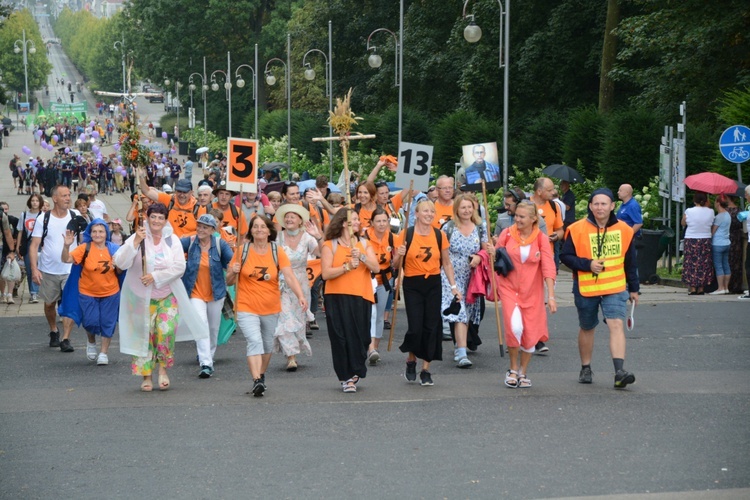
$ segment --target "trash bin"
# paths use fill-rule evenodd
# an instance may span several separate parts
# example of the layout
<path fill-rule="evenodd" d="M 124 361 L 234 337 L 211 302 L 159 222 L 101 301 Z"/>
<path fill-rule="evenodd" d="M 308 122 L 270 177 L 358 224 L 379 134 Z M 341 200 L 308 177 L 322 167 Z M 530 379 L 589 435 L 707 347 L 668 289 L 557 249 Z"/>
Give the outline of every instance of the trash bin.
<path fill-rule="evenodd" d="M 651 284 L 655 284 L 659 282 L 659 278 L 656 271 L 658 261 L 661 257 L 668 246 L 670 239 L 668 235 L 668 230 L 674 237 L 674 232 L 669 228 L 666 230 L 655 230 L 641 229 L 642 237 L 634 242 L 637 253 L 637 259 L 639 278 L 640 283 Z"/>
<path fill-rule="evenodd" d="M 179 155 L 188 155 L 188 150 L 189 142 L 187 141 L 179 141 L 178 144 L 178 151 Z"/>
<path fill-rule="evenodd" d="M 167 133 L 167 137 L 166 140 L 168 144 L 172 142 L 175 138 L 174 134 L 172 133 Z"/>
<path fill-rule="evenodd" d="M 156 126 L 155 129 L 156 136 L 159 138 L 161 138 L 163 129 L 162 128 L 161 126 Z"/>
<path fill-rule="evenodd" d="M 188 156 L 191 161 L 197 161 L 197 155 L 196 153 L 197 147 L 194 143 L 189 143 L 188 150 Z"/>

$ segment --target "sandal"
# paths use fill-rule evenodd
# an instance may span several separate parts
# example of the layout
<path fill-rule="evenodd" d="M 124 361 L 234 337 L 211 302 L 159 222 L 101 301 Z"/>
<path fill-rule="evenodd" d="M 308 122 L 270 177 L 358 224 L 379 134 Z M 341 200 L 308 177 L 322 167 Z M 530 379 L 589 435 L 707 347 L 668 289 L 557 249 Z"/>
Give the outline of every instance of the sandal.
<path fill-rule="evenodd" d="M 519 372 L 518 377 L 518 383 L 517 387 L 522 388 L 528 388 L 532 387 L 532 384 L 529 378 L 527 378 L 525 374 Z"/>
<path fill-rule="evenodd" d="M 356 393 L 357 389 L 355 383 L 352 379 L 350 379 L 345 382 L 342 382 L 342 389 L 344 393 Z"/>
<path fill-rule="evenodd" d="M 170 382 L 169 378 L 166 373 L 162 374 L 159 374 L 159 386 L 160 390 L 164 391 L 169 389 L 170 387 Z"/>
<path fill-rule="evenodd" d="M 508 370 L 506 374 L 504 382 L 507 387 L 512 388 L 517 388 L 519 380 L 518 379 L 518 372 L 514 370 Z"/>
<path fill-rule="evenodd" d="M 153 383 L 150 377 L 149 379 L 144 379 L 139 389 L 143 392 L 152 392 L 153 388 Z"/>
<path fill-rule="evenodd" d="M 354 375 L 349 381 L 350 381 L 356 386 L 360 380 L 360 378 L 358 375 Z"/>

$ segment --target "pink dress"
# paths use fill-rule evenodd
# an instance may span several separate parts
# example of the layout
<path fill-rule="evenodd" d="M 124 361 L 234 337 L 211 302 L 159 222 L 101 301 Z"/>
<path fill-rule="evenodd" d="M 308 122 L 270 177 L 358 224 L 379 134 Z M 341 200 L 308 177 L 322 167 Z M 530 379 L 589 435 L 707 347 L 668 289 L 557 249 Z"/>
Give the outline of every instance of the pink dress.
<path fill-rule="evenodd" d="M 544 342 L 548 340 L 547 315 L 544 300 L 545 295 L 544 278 L 556 278 L 556 270 L 548 237 L 540 231 L 537 238 L 528 245 L 527 257 L 522 259 L 522 245 L 509 235 L 510 228 L 504 230 L 499 237 L 497 247 L 505 246 L 515 268 L 506 277 L 498 279 L 499 293 L 502 302 L 503 324 L 507 346 L 518 347 L 527 352 L 534 352 L 534 346 L 540 341 Z"/>

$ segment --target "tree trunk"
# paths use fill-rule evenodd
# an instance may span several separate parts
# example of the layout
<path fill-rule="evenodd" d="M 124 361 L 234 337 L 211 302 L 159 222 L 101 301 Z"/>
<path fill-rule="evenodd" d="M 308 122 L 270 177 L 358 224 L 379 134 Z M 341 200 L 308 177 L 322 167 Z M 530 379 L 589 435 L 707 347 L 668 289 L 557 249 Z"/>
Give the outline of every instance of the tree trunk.
<path fill-rule="evenodd" d="M 616 38 L 612 31 L 618 26 L 620 14 L 618 0 L 608 0 L 607 7 L 606 23 L 603 43 L 600 78 L 599 99 L 599 113 L 605 113 L 611 111 L 614 105 L 614 83 L 609 74 L 614 64 L 616 56 Z"/>

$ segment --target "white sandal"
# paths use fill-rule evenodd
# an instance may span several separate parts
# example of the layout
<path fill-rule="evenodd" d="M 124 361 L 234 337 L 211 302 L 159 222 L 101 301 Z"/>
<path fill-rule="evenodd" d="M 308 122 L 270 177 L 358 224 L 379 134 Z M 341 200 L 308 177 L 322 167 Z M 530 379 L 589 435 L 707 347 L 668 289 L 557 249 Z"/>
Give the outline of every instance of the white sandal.
<path fill-rule="evenodd" d="M 507 370 L 504 382 L 507 387 L 512 388 L 517 388 L 519 380 L 518 377 L 519 373 L 514 370 Z M 515 375 L 516 377 L 511 376 Z"/>

